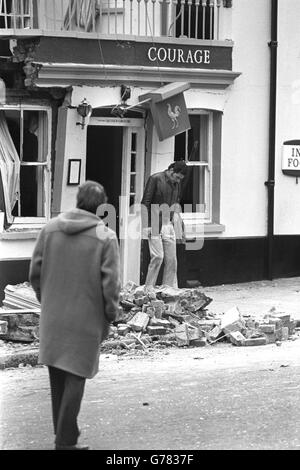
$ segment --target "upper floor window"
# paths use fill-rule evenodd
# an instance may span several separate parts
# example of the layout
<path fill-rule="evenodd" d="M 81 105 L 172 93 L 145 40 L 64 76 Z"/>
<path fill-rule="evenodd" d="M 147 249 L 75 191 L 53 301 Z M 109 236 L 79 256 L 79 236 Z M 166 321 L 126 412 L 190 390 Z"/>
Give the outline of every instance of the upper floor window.
<path fill-rule="evenodd" d="M 222 13 L 224 9 L 222 0 L 108 0 L 0 0 L 0 28 L 17 30 L 24 29 L 39 29 L 47 31 L 65 31 L 66 35 L 72 35 L 77 32 L 129 35 L 156 37 L 166 36 L 171 37 L 207 40 L 219 39 L 219 33 Z"/>
<path fill-rule="evenodd" d="M 0 130 L 1 134 L 0 159 L 0 164 L 3 199 L 0 209 L 5 212 L 7 225 L 14 223 L 39 223 L 46 222 L 50 216 L 50 146 L 49 111 L 41 108 L 21 108 L 8 107 L 0 112 Z"/>
<path fill-rule="evenodd" d="M 4 28 L 25 29 L 34 27 L 33 22 L 33 14 L 34 0 L 1 0 L 0 5 L 0 27 Z"/>
<path fill-rule="evenodd" d="M 176 11 L 176 37 L 184 37 L 202 39 L 215 39 L 215 32 L 214 23 L 216 14 L 215 11 L 215 1 L 187 0 L 185 1 L 177 2 Z"/>

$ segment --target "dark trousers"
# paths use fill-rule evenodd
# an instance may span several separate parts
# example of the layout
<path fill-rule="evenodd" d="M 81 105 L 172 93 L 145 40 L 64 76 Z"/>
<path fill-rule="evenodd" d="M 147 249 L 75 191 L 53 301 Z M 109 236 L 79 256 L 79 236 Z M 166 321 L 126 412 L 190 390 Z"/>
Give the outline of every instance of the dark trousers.
<path fill-rule="evenodd" d="M 77 442 L 79 434 L 80 434 L 77 422 L 77 418 L 79 413 L 85 385 L 86 378 L 84 378 L 51 366 L 48 366 L 49 372 L 51 391 L 54 432 L 56 435 L 55 443 L 59 445 L 75 445 Z"/>

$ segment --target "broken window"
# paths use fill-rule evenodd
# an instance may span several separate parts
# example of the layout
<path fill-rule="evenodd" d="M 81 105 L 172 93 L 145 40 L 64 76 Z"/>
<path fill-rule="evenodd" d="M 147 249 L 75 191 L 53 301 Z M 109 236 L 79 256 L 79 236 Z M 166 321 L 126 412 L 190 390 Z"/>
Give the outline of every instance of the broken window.
<path fill-rule="evenodd" d="M 13 218 L 12 211 L 19 197 L 19 186 L 18 186 L 20 171 L 20 161 L 8 128 L 5 113 L 0 110 L 0 210 L 5 213 L 5 219 L 7 224 L 12 223 Z"/>
<path fill-rule="evenodd" d="M 67 30 L 79 30 L 89 32 L 95 32 L 96 27 L 95 26 L 96 19 L 100 12 L 101 3 L 100 0 L 69 0 L 65 16 L 64 23 L 64 28 Z"/>
<path fill-rule="evenodd" d="M 9 188 L 10 194 L 14 191 L 15 197 L 10 199 L 10 205 L 2 204 L 1 210 L 5 211 L 7 223 L 18 222 L 31 222 L 32 217 L 34 222 L 42 222 L 49 218 L 50 182 L 50 172 L 49 159 L 50 155 L 49 144 L 48 116 L 46 110 L 21 109 L 6 109 L 1 112 L 1 130 L 2 149 L 1 171 L 3 188 Z M 10 169 L 9 162 L 12 154 L 14 158 L 15 172 Z"/>
<path fill-rule="evenodd" d="M 188 171 L 187 175 L 183 181 L 182 187 L 181 202 L 184 212 L 195 212 L 203 214 L 203 218 L 208 221 L 211 217 L 211 194 L 212 174 L 211 170 L 212 162 L 212 120 L 213 116 L 211 112 L 202 111 L 197 114 L 190 114 L 190 120 L 191 128 L 185 132 L 180 134 L 175 137 L 175 161 L 183 159 L 188 163 Z"/>

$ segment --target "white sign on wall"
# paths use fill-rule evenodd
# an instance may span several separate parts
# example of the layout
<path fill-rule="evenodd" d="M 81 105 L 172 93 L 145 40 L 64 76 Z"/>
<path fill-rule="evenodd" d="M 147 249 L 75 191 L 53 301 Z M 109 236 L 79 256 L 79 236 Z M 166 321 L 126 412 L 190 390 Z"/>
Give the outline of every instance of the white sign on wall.
<path fill-rule="evenodd" d="M 295 140 L 291 141 L 284 142 L 283 146 L 282 165 L 282 169 L 283 173 L 288 175 L 295 176 L 300 176 L 300 140 Z"/>

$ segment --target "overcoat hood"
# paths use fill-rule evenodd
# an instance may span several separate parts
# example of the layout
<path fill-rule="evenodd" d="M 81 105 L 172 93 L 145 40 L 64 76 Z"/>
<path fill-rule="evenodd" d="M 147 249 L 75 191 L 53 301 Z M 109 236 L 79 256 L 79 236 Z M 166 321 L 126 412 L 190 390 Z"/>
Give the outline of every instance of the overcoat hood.
<path fill-rule="evenodd" d="M 85 231 L 89 229 L 98 225 L 101 221 L 98 216 L 87 211 L 80 209 L 75 209 L 68 212 L 60 214 L 58 217 L 58 224 L 60 229 L 64 232 L 70 235 Z"/>

